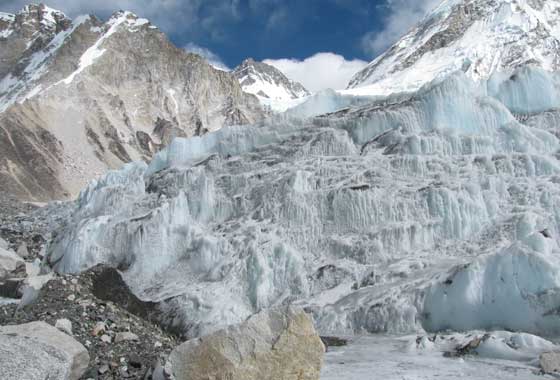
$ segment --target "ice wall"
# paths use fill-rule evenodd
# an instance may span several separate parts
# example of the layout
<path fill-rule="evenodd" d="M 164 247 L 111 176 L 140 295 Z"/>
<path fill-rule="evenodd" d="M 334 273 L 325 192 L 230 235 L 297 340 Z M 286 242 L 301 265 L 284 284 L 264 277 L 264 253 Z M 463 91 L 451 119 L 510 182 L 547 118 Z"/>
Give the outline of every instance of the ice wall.
<path fill-rule="evenodd" d="M 375 97 L 367 96 L 361 96 L 345 95 L 330 89 L 327 89 L 319 92 L 307 98 L 306 101 L 294 107 L 287 110 L 286 113 L 292 116 L 303 118 L 307 118 L 338 111 L 345 108 L 352 107 L 357 107 L 365 105 L 375 100 Z"/>
<path fill-rule="evenodd" d="M 537 113 L 559 108 L 560 106 L 560 78 L 557 73 L 552 73 L 536 67 L 524 67 L 518 70 L 507 72 L 497 72 L 490 79 L 487 84 L 488 94 L 498 100 L 513 112 L 526 114 Z"/>
<path fill-rule="evenodd" d="M 525 91 L 505 82 L 475 84 L 460 74 L 433 83 L 414 94 L 384 99 L 310 120 L 281 116 L 259 125 L 231 127 L 200 137 L 176 140 L 147 166 L 134 163 L 93 183 L 81 194 L 73 218 L 50 246 L 48 261 L 60 272 L 77 272 L 102 262 L 119 268 L 128 284 L 140 298 L 157 302 L 168 312 L 165 321 L 192 337 L 241 320 L 256 311 L 279 303 L 296 302 L 312 311 L 320 331 L 332 333 L 383 332 L 500 327 L 537 332 L 560 327 L 559 319 L 542 315 L 558 307 L 555 295 L 558 273 L 556 257 L 560 217 L 560 164 L 557 158 L 558 142 L 554 128 L 557 113 L 547 105 L 541 113 L 527 100 L 515 94 Z M 545 74 L 524 69 L 515 75 L 531 77 Z M 497 315 L 499 309 L 509 303 L 515 306 L 509 314 Z M 525 86 L 539 85 L 539 81 L 527 80 Z M 522 265 L 532 269 L 520 274 Z"/>
<path fill-rule="evenodd" d="M 556 139 L 547 132 L 530 128 L 518 122 L 510 111 L 520 113 L 516 107 L 522 104 L 531 112 L 539 112 L 531 97 L 522 98 L 520 94 L 530 91 L 537 94 L 542 90 L 546 98 L 550 95 L 552 86 L 547 78 L 533 83 L 532 77 L 544 78 L 545 74 L 537 70 L 534 75 L 532 69 L 523 69 L 517 74 L 525 85 L 498 85 L 496 78 L 487 85 L 474 83 L 461 72 L 452 75 L 441 81 L 436 81 L 424 87 L 404 101 L 401 95 L 387 98 L 382 104 L 375 103 L 371 106 L 320 118 L 319 125 L 330 125 L 347 129 L 357 143 L 366 144 L 373 141 L 385 132 L 398 133 L 403 137 L 399 143 L 403 153 L 456 155 L 477 153 L 520 152 L 547 153 L 554 152 L 558 147 Z M 550 109 L 550 105 L 546 104 L 542 107 L 542 111 Z M 545 104 L 553 101 L 542 102 L 537 99 L 536 104 Z"/>
<path fill-rule="evenodd" d="M 559 251 L 557 243 L 552 237 L 552 233 L 543 226 L 537 227 L 531 215 L 527 213 L 516 225 L 517 241 L 499 252 L 481 257 L 466 265 L 456 268 L 443 283 L 439 283 L 429 288 L 424 307 L 425 318 L 424 326 L 427 330 L 436 331 L 451 329 L 464 331 L 483 328 L 491 329 L 497 326 L 514 331 L 523 331 L 556 336 L 560 331 L 558 312 L 560 305 L 560 270 Z"/>

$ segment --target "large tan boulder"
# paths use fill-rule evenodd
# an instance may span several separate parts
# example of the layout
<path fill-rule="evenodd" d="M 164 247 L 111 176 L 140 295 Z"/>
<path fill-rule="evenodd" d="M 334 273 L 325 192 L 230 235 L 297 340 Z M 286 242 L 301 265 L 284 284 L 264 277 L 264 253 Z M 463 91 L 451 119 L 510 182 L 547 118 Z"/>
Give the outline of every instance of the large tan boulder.
<path fill-rule="evenodd" d="M 314 328 L 311 318 L 301 309 L 290 307 L 281 307 L 262 312 L 251 317 L 243 323 L 182 344 L 173 350 L 166 366 L 166 372 L 177 380 L 318 380 L 325 350 L 320 338 Z"/>

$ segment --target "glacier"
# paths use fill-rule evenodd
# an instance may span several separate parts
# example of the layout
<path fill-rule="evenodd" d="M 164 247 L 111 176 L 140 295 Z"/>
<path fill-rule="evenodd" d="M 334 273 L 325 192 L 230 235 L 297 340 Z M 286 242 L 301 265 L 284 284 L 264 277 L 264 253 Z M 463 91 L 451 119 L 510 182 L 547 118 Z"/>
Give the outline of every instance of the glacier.
<path fill-rule="evenodd" d="M 203 136 L 175 140 L 149 163 L 135 162 L 90 183 L 77 199 L 72 217 L 50 244 L 45 262 L 61 273 L 76 273 L 101 263 L 118 268 L 135 294 L 143 300 L 157 302 L 163 312 L 162 324 L 192 338 L 240 321 L 259 310 L 283 303 L 296 303 L 311 313 L 321 334 L 393 333 L 406 334 L 446 330 L 503 329 L 542 335 L 560 331 L 560 268 L 558 239 L 560 228 L 560 174 L 557 100 L 560 93 L 557 74 L 529 66 L 476 83 L 461 71 L 429 83 L 416 92 L 355 102 L 329 95 L 329 114 L 311 117 L 291 114 L 277 115 L 256 125 L 227 127 Z M 313 115 L 311 105 L 305 116 Z"/>

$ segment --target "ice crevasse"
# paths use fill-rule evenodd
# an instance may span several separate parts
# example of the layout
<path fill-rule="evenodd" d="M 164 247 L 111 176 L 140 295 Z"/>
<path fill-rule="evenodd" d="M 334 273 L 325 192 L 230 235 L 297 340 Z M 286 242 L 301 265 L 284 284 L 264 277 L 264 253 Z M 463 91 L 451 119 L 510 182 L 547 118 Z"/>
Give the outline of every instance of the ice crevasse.
<path fill-rule="evenodd" d="M 341 102 L 343 109 L 309 119 L 280 116 L 259 125 L 231 127 L 193 139 L 176 139 L 149 164 L 132 163 L 93 182 L 80 194 L 72 219 L 50 246 L 48 261 L 59 272 L 79 272 L 102 262 L 120 269 L 127 283 L 140 298 L 156 302 L 167 317 L 161 322 L 180 329 L 188 336 L 196 336 L 239 321 L 259 310 L 279 303 L 296 302 L 312 312 L 319 330 L 330 333 L 435 331 L 446 329 L 504 328 L 539 333 L 559 329 L 557 289 L 559 281 L 560 164 L 556 156 L 560 144 L 555 132 L 560 91 L 557 74 L 528 67 L 495 76 L 486 82 L 473 83 L 462 72 L 434 82 L 411 94 L 400 94 L 347 107 L 352 101 Z M 515 309 L 504 314 L 505 305 Z"/>

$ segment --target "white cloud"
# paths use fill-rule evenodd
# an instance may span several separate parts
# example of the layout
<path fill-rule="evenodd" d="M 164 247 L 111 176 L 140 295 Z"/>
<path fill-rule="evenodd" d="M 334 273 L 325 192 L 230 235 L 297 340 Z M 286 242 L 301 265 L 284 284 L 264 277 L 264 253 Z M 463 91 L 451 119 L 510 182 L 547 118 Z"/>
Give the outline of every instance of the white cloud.
<path fill-rule="evenodd" d="M 362 47 L 365 52 L 373 57 L 377 56 L 393 44 L 421 20 L 430 11 L 442 1 L 440 0 L 387 0 L 386 8 L 387 10 L 381 31 L 373 31 L 368 33 L 362 38 L 361 43 Z"/>
<path fill-rule="evenodd" d="M 222 60 L 218 55 L 211 51 L 207 48 L 203 47 L 191 42 L 184 47 L 186 51 L 197 54 L 201 56 L 207 60 L 212 66 L 218 69 L 225 71 L 232 71 Z"/>
<path fill-rule="evenodd" d="M 366 66 L 367 62 L 359 60 L 346 60 L 343 56 L 332 53 L 325 52 L 323 53 L 318 53 L 304 60 L 289 59 L 265 60 L 264 62 L 275 67 L 284 73 L 287 77 L 304 85 L 309 91 L 314 92 L 329 88 L 334 89 L 345 89 L 351 77 Z"/>
<path fill-rule="evenodd" d="M 100 0 L 93 1 L 89 0 L 50 0 L 46 2 L 50 7 L 61 10 L 71 16 L 87 13 L 102 14 L 112 13 L 118 10 L 128 10 L 141 13 L 146 16 L 181 10 L 182 14 L 191 13 L 201 1 L 199 0 L 194 1 L 190 0 L 184 2 L 177 0 Z M 32 2 L 28 0 L 9 0 L 2 5 L 2 8 L 10 11 L 15 12 Z"/>
<path fill-rule="evenodd" d="M 238 20 L 240 16 L 238 10 L 239 5 L 237 0 L 226 1 L 220 0 L 93 0 L 46 0 L 48 6 L 62 11 L 72 18 L 82 14 L 93 14 L 101 18 L 106 18 L 117 10 L 128 10 L 148 19 L 167 33 L 176 32 L 191 35 L 198 33 L 212 34 L 218 32 L 218 27 L 223 20 Z M 0 11 L 11 12 L 16 12 L 33 1 L 27 0 L 0 0 Z"/>

